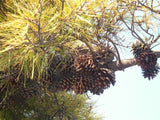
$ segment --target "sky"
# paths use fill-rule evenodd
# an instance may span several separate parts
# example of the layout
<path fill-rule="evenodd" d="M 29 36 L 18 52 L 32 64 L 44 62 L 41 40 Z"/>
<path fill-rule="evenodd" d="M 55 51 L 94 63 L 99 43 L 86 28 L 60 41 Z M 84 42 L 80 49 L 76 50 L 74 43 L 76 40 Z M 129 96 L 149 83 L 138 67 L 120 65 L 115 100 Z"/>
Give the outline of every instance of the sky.
<path fill-rule="evenodd" d="M 160 71 L 159 73 L 154 79 L 150 80 L 147 80 L 149 79 L 143 77 L 142 72 L 140 67 L 136 65 L 137 66 L 130 67 L 126 69 L 123 71 L 117 71 L 116 74 L 116 82 L 115 86 L 112 86 L 104 91 L 104 93 L 98 96 L 99 95 L 91 95 L 91 101 L 95 101 L 95 112 L 103 116 L 103 120 L 160 120 L 160 92 L 159 94 L 160 88 Z M 129 51 L 122 51 L 121 54 L 121 58 L 133 58 L 133 54 L 132 56 L 130 49 Z M 124 35 L 126 39 L 126 40 L 130 40 L 132 42 L 135 40 L 129 32 L 124 32 L 123 31 L 122 36 Z M 160 50 L 160 45 L 157 46 L 157 47 L 152 50 Z M 160 57 L 157 62 L 160 67 Z M 153 32 L 159 33 L 159 29 L 160 30 L 159 28 L 158 30 Z"/>
<path fill-rule="evenodd" d="M 95 111 L 103 116 L 103 120 L 160 120 L 160 92 L 159 94 L 160 86 L 160 72 L 157 76 L 157 77 L 152 80 L 148 81 L 150 80 L 143 78 L 143 76 L 141 72 L 141 68 L 137 66 L 132 66 L 134 67 L 127 68 L 124 72 L 122 71 L 117 71 L 116 74 L 116 82 L 115 86 L 111 87 L 110 88 L 105 90 L 103 94 L 99 95 L 101 96 L 95 95 L 91 96 L 92 100 L 96 102 L 95 105 Z M 160 64 L 160 60 L 158 60 L 159 65 Z"/>

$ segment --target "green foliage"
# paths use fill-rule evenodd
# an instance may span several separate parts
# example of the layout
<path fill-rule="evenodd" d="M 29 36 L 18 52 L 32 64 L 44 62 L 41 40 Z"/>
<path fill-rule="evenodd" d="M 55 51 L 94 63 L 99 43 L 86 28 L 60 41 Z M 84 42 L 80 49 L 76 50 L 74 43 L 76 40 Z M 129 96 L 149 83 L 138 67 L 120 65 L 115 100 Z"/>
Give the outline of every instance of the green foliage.
<path fill-rule="evenodd" d="M 92 104 L 88 102 L 86 96 L 77 95 L 77 96 L 74 95 L 70 93 L 60 93 L 56 94 L 52 94 L 51 96 L 45 96 L 41 102 L 42 102 L 42 107 L 40 110 L 38 105 L 38 113 L 35 112 L 32 118 L 43 115 L 49 119 L 51 118 L 56 120 L 57 118 L 67 120 L 73 119 L 86 120 L 84 119 L 91 120 L 95 119 L 97 118 L 93 116 L 93 111 L 91 111 Z M 47 118 L 41 118 L 42 120 Z M 54 101 L 54 105 L 53 103 Z M 50 104 L 51 103 L 53 104 Z M 49 116 L 46 116 L 47 115 Z"/>
<path fill-rule="evenodd" d="M 0 118 L 6 120 L 30 120 L 30 119 L 35 120 L 58 120 L 56 119 L 63 120 L 69 120 L 73 119 L 84 120 L 96 120 L 100 119 L 100 117 L 93 115 L 95 114 L 92 110 L 93 103 L 87 102 L 87 97 L 84 95 L 77 95 L 77 96 L 72 93 L 68 93 L 60 92 L 58 93 L 51 93 L 53 94 L 48 93 L 42 96 L 40 97 L 42 98 L 37 98 L 35 97 L 26 101 L 18 101 L 18 103 L 12 103 L 12 105 L 4 107 L 3 110 L 0 111 Z M 8 101 L 11 102 L 13 101 Z"/>

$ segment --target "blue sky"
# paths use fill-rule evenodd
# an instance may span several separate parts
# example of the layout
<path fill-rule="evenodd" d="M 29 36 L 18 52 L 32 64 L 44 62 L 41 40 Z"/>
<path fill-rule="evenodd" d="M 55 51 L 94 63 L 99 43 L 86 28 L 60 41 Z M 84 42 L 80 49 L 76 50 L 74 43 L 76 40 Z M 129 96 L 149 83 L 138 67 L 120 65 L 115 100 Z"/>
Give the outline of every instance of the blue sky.
<path fill-rule="evenodd" d="M 120 71 L 116 72 L 116 82 L 115 86 L 105 90 L 105 91 L 102 95 L 98 96 L 95 95 L 91 98 L 97 103 L 95 104 L 96 110 L 95 108 L 96 112 L 101 114 L 104 116 L 104 120 L 160 120 L 160 92 L 159 94 L 160 86 L 160 82 L 159 77 L 160 79 L 160 72 L 157 77 L 152 80 L 144 79 L 141 73 L 141 68 L 137 66 L 133 66 L 135 67 L 126 68 L 124 72 Z M 158 62 L 160 63 L 160 59 Z"/>

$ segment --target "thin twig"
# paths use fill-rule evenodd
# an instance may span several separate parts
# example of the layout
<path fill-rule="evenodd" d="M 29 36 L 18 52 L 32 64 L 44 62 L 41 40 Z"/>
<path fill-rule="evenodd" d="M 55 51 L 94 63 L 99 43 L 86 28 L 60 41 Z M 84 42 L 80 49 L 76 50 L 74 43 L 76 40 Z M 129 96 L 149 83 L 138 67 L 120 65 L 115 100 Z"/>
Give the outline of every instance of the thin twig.
<path fill-rule="evenodd" d="M 64 4 L 65 0 L 61 0 L 62 6 L 62 12 L 64 8 Z"/>
<path fill-rule="evenodd" d="M 160 43 L 159 43 L 151 47 L 152 50 L 155 46 L 156 47 L 160 45 Z"/>
<path fill-rule="evenodd" d="M 58 106 L 60 105 L 58 101 L 57 97 L 55 93 L 53 93 L 54 95 L 54 97 Z"/>
<path fill-rule="evenodd" d="M 131 12 L 130 12 L 132 16 L 131 30 L 132 35 L 136 38 L 138 38 L 138 40 L 139 40 L 143 43 L 144 43 L 143 39 L 139 36 L 137 32 L 135 32 L 134 26 L 135 20 L 134 22 L 135 14 L 135 8 L 132 14 Z M 135 35 L 136 35 L 136 36 L 135 37 Z"/>
<path fill-rule="evenodd" d="M 120 55 L 118 49 L 115 44 L 110 38 L 106 36 L 106 39 L 110 41 L 108 42 L 111 42 L 113 45 L 117 53 L 118 61 L 119 66 L 120 64 L 119 68 L 120 66 L 123 71 L 121 60 Z"/>
<path fill-rule="evenodd" d="M 30 43 L 35 47 L 37 46 L 29 39 L 29 38 L 27 34 L 25 34 L 26 38 L 29 42 Z"/>
<path fill-rule="evenodd" d="M 143 39 L 132 29 L 134 28 L 131 29 L 124 20 L 122 16 L 120 16 L 120 18 L 122 21 L 131 32 L 134 37 L 139 40 L 143 43 L 144 43 Z M 132 27 L 133 27 L 133 26 L 132 25 Z M 135 35 L 136 35 L 136 36 L 135 37 Z"/>
<path fill-rule="evenodd" d="M 30 25 L 29 28 L 30 29 L 31 29 L 35 36 L 38 36 L 37 32 L 34 30 L 33 29 Z"/>
<path fill-rule="evenodd" d="M 2 101 L 1 100 L 0 104 L 1 106 L 6 99 L 7 97 L 7 94 L 6 94 Z"/>
<path fill-rule="evenodd" d="M 158 42 L 156 41 L 160 38 L 160 34 L 155 38 L 157 39 L 152 40 L 150 44 L 148 45 L 154 44 L 152 43 Z"/>
<path fill-rule="evenodd" d="M 29 18 L 25 18 L 23 19 L 27 20 L 32 23 L 36 25 L 38 25 L 38 23 L 34 21 Z"/>
<path fill-rule="evenodd" d="M 41 34 L 41 19 L 43 8 L 43 6 L 41 0 L 39 0 L 40 8 L 39 15 L 38 28 L 38 35 L 40 44 L 44 44 Z"/>
<path fill-rule="evenodd" d="M 152 12 L 159 14 L 160 14 L 160 10 L 156 10 L 148 6 L 147 6 L 141 2 L 139 1 L 138 1 L 141 5 L 148 9 Z"/>
<path fill-rule="evenodd" d="M 154 39 L 154 35 L 148 32 L 150 30 L 146 29 L 148 30 L 145 30 L 140 23 L 138 23 L 139 27 L 152 38 L 152 41 Z"/>

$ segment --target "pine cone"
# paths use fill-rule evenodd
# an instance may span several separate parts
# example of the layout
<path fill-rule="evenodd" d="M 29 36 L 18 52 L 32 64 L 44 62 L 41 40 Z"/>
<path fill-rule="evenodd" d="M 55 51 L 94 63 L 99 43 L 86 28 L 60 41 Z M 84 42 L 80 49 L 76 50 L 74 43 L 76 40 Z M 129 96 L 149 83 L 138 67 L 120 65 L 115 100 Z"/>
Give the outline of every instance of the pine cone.
<path fill-rule="evenodd" d="M 93 74 L 97 71 L 98 67 L 98 65 L 97 61 L 95 61 L 92 55 L 80 55 L 76 56 L 76 57 L 74 61 L 74 64 L 76 72 L 77 72 L 83 75 L 89 75 Z"/>
<path fill-rule="evenodd" d="M 138 65 L 141 66 L 142 69 L 152 68 L 151 67 L 156 65 L 157 61 L 157 59 L 156 55 L 152 52 L 147 53 L 149 52 L 144 52 L 142 53 L 138 56 L 137 61 Z"/>
<path fill-rule="evenodd" d="M 134 55 L 137 60 L 138 66 L 140 66 L 142 69 L 142 71 L 144 78 L 148 78 L 150 81 L 151 77 L 152 79 L 158 74 L 158 70 L 159 68 L 158 69 L 156 65 L 157 63 L 157 57 L 151 50 L 147 44 L 137 43 L 138 44 L 133 44 L 132 48 L 133 52 Z"/>
<path fill-rule="evenodd" d="M 96 58 L 99 62 L 103 62 L 107 63 L 108 62 L 112 62 L 114 58 L 115 55 L 114 54 L 113 50 L 109 48 L 105 48 L 107 47 L 103 48 L 102 48 L 97 51 L 96 52 L 97 55 Z"/>
<path fill-rule="evenodd" d="M 137 43 L 132 45 L 132 49 L 134 57 L 137 59 L 140 54 L 144 52 L 151 52 L 151 50 L 148 46 L 148 44 L 145 44 L 138 42 Z"/>
<path fill-rule="evenodd" d="M 151 67 L 146 69 L 142 69 L 142 71 L 144 78 L 148 78 L 149 80 L 154 78 L 158 73 L 160 68 L 157 66 L 153 66 Z"/>
<path fill-rule="evenodd" d="M 115 83 L 115 76 L 113 70 L 112 72 L 109 70 L 105 68 L 100 68 L 99 73 L 98 71 L 98 75 L 95 82 L 95 87 L 90 90 L 93 94 L 95 94 L 100 95 L 98 94 L 103 93 L 104 89 L 108 88 L 109 86 L 110 88 L 110 84 L 114 85 Z"/>
<path fill-rule="evenodd" d="M 48 87 L 53 89 L 55 86 L 60 89 L 58 90 L 66 91 L 73 90 L 76 92 L 74 93 L 81 94 L 88 92 L 86 91 L 90 91 L 94 94 L 98 94 L 103 93 L 104 89 L 108 88 L 110 85 L 110 84 L 114 85 L 115 81 L 115 78 L 114 71 L 109 70 L 105 68 L 100 68 L 101 64 L 100 62 L 106 62 L 106 58 L 107 59 L 111 62 L 112 61 L 114 57 L 113 52 L 112 50 L 107 48 L 96 51 L 95 52 L 94 54 L 90 52 L 90 50 L 83 47 L 78 47 L 72 52 L 75 54 L 66 57 L 66 59 L 63 65 L 61 70 L 54 70 L 58 72 L 54 72 L 54 79 L 50 80 L 51 83 L 55 83 L 53 82 L 58 80 L 57 85 L 52 84 Z M 54 65 L 58 65 L 59 62 L 52 64 Z M 98 57 L 102 58 L 100 59 L 102 60 L 97 60 Z M 54 58 L 54 62 L 55 61 L 58 59 Z M 49 78 L 51 79 L 52 74 Z M 53 67 L 54 69 L 56 68 L 54 67 Z"/>

